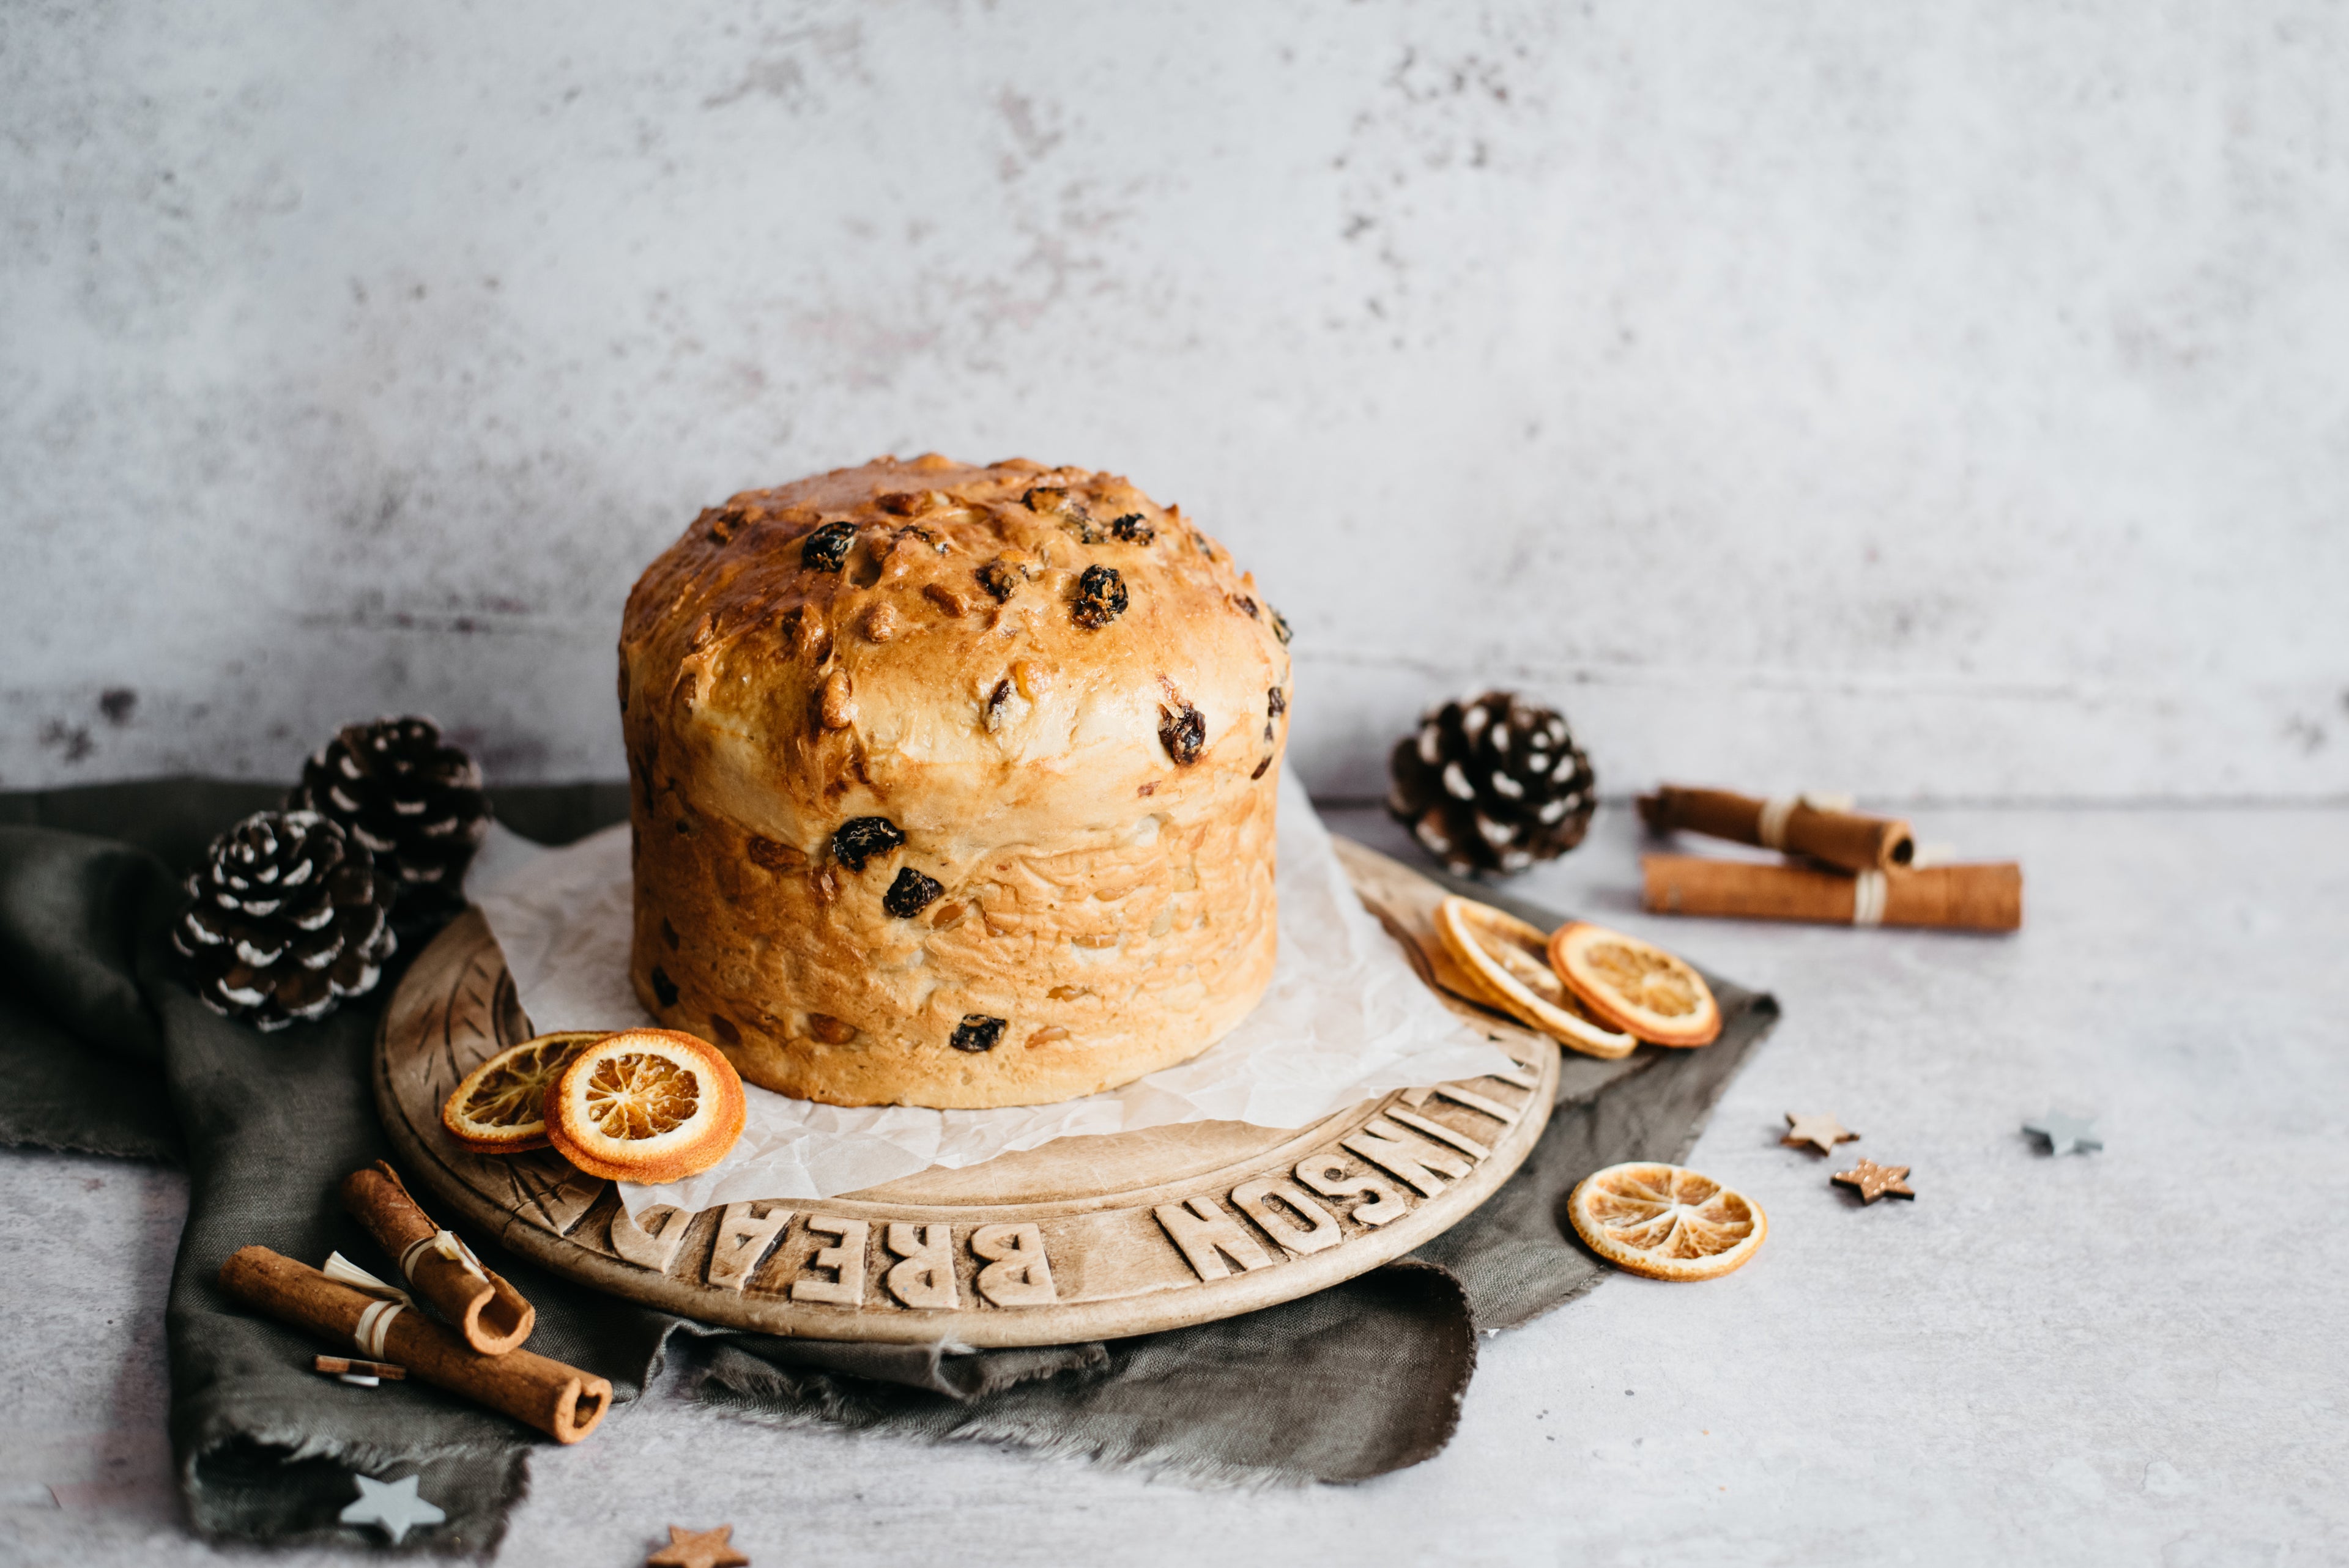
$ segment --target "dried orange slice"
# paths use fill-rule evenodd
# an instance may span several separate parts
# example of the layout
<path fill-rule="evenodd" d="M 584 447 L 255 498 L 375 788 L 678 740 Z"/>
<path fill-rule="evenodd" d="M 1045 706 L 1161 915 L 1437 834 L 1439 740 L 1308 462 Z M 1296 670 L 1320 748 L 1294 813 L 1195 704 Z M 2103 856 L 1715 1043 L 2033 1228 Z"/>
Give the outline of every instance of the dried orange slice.
<path fill-rule="evenodd" d="M 543 1111 L 545 1091 L 576 1049 L 604 1037 L 605 1030 L 545 1034 L 504 1049 L 483 1062 L 463 1078 L 443 1104 L 442 1125 L 454 1139 L 477 1153 L 517 1153 L 547 1147 Z"/>
<path fill-rule="evenodd" d="M 1707 983 L 1693 968 L 1676 956 L 1643 941 L 1599 926 L 1577 922 L 1562 926 L 1548 938 L 1547 959 L 1556 975 L 1598 1016 L 1611 1026 L 1659 1045 L 1689 1047 L 1709 1045 L 1722 1031 L 1722 1014 Z"/>
<path fill-rule="evenodd" d="M 1509 1011 L 1502 999 L 1480 979 L 1476 973 L 1454 956 L 1450 949 L 1440 939 L 1422 946 L 1430 975 L 1437 985 L 1465 1000 L 1485 1008 L 1505 1013 Z"/>
<path fill-rule="evenodd" d="M 1578 1052 L 1609 1060 L 1628 1055 L 1638 1043 L 1632 1035 L 1616 1030 L 1588 1014 L 1559 980 L 1547 958 L 1547 938 L 1539 929 L 1498 909 L 1458 896 L 1447 896 L 1436 909 L 1435 925 L 1446 949 L 1497 1006 Z"/>
<path fill-rule="evenodd" d="M 608 1035 L 578 1051 L 546 1090 L 543 1113 L 548 1139 L 557 1152 L 583 1171 L 607 1179 L 647 1183 L 671 1181 L 707 1170 L 724 1157 L 740 1135 L 746 1116 L 745 1096 L 736 1069 L 715 1047 L 688 1033 L 641 1027 Z"/>
<path fill-rule="evenodd" d="M 1633 1162 L 1605 1168 L 1584 1179 L 1571 1192 L 1568 1210 L 1575 1231 L 1601 1258 L 1629 1272 L 1664 1281 L 1699 1281 L 1725 1275 L 1749 1261 L 1767 1235 L 1766 1215 L 1756 1202 L 1692 1170 L 1662 1163 Z"/>

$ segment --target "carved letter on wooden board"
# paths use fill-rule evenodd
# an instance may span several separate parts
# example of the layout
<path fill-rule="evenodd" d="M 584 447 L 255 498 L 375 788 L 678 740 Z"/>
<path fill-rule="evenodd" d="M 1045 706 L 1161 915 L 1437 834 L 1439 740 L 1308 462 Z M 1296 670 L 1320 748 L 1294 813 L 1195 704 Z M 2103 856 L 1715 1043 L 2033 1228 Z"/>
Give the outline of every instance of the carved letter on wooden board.
<path fill-rule="evenodd" d="M 1433 1094 L 1475 1110 L 1506 1124 L 1515 1122 L 1517 1114 L 1506 1106 L 1485 1096 L 1459 1086 L 1447 1084 L 1433 1087 Z"/>
<path fill-rule="evenodd" d="M 792 1281 L 790 1292 L 792 1300 L 818 1302 L 848 1306 L 861 1306 L 864 1296 L 869 1222 L 864 1220 L 811 1216 L 804 1222 L 808 1233 L 838 1238 L 839 1245 L 817 1249 L 807 1261 L 808 1268 L 834 1270 L 835 1278 L 800 1277 Z"/>
<path fill-rule="evenodd" d="M 1001 1307 L 1050 1305 L 1057 1299 L 1040 1228 L 1032 1223 L 984 1225 L 974 1231 L 969 1241 L 974 1253 L 988 1262 L 974 1282 L 979 1294 L 992 1305 Z"/>
<path fill-rule="evenodd" d="M 1378 1227 L 1410 1212 L 1410 1201 L 1400 1188 L 1373 1174 L 1350 1174 L 1346 1161 L 1333 1153 L 1308 1157 L 1296 1167 L 1296 1176 L 1304 1186 L 1326 1197 L 1336 1198 L 1367 1195 L 1370 1201 L 1358 1204 L 1349 1216 L 1358 1223 Z"/>
<path fill-rule="evenodd" d="M 1430 1198 L 1441 1195 L 1445 1185 L 1436 1173 L 1455 1179 L 1467 1174 L 1472 1168 L 1466 1162 L 1440 1149 L 1408 1141 L 1402 1130 L 1384 1118 L 1373 1118 L 1357 1131 L 1341 1140 L 1340 1146 L 1399 1177 Z"/>
<path fill-rule="evenodd" d="M 654 1205 L 633 1218 L 624 1206 L 616 1208 L 611 1217 L 610 1238 L 614 1251 L 623 1259 L 657 1273 L 665 1273 L 672 1263 L 693 1217 L 689 1212 L 667 1205 Z"/>
<path fill-rule="evenodd" d="M 1395 1121 L 1456 1149 L 1480 1162 L 1492 1152 L 1488 1146 L 1437 1120 L 1398 1108 L 1389 1112 Z"/>
<path fill-rule="evenodd" d="M 1233 1202 L 1284 1248 L 1299 1255 L 1319 1252 L 1343 1242 L 1345 1233 L 1336 1218 L 1296 1186 L 1274 1178 L 1261 1178 L 1242 1184 L 1230 1194 Z M 1309 1229 L 1301 1229 L 1270 1202 L 1274 1199 L 1308 1222 Z"/>
<path fill-rule="evenodd" d="M 1153 1212 L 1202 1281 L 1227 1278 L 1230 1272 L 1226 1257 L 1250 1271 L 1272 1265 L 1273 1260 L 1242 1225 L 1206 1196 L 1195 1196 L 1187 1200 L 1188 1207 L 1168 1204 L 1156 1206 Z"/>
<path fill-rule="evenodd" d="M 893 1221 L 885 1233 L 887 1248 L 900 1259 L 885 1275 L 885 1284 L 895 1297 L 907 1308 L 954 1309 L 959 1305 L 954 1267 L 950 1225 L 944 1223 L 917 1224 Z"/>
<path fill-rule="evenodd" d="M 768 1210 L 762 1201 L 729 1203 L 722 1210 L 705 1276 L 711 1286 L 740 1292 L 773 1242 L 790 1222 L 792 1210 L 778 1208 Z"/>

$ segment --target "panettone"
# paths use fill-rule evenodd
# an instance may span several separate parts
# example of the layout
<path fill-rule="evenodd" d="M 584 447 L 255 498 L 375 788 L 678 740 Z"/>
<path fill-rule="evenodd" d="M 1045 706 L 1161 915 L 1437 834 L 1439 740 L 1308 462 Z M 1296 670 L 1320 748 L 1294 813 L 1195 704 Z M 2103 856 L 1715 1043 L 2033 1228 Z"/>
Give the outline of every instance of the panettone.
<path fill-rule="evenodd" d="M 1290 686 L 1285 625 L 1213 540 L 1118 477 L 1011 460 L 978 469 L 931 456 L 874 462 L 740 496 L 705 512 L 636 584 L 620 639 L 620 696 L 633 789 L 634 986 L 658 1018 L 719 1045 L 750 1082 L 827 1103 L 977 1108 L 1057 1101 L 1114 1086 L 1200 1053 L 1247 1013 L 1269 980 L 1275 957 L 1274 814 Z"/>

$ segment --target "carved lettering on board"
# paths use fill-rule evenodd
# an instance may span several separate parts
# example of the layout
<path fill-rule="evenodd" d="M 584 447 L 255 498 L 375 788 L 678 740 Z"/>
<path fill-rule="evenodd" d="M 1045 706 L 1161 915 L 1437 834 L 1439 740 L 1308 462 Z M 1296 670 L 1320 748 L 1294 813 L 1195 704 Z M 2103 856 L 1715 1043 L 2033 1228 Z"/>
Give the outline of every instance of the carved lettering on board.
<path fill-rule="evenodd" d="M 1056 1295 L 1040 1227 L 1032 1223 L 1009 1224 L 981 1225 L 971 1233 L 970 1243 L 974 1254 L 988 1263 L 976 1275 L 975 1284 L 980 1295 L 996 1306 L 1006 1307 L 1051 1305 Z"/>
<path fill-rule="evenodd" d="M 899 1259 L 884 1276 L 884 1284 L 899 1303 L 908 1308 L 956 1309 L 959 1303 L 954 1266 L 951 1226 L 942 1222 L 921 1224 L 892 1221 L 885 1236 L 889 1251 Z"/>
<path fill-rule="evenodd" d="M 1270 1266 L 1274 1260 L 1237 1220 L 1206 1195 L 1193 1196 L 1183 1205 L 1158 1205 L 1153 1211 L 1164 1229 L 1203 1282 L 1227 1278 L 1231 1271 L 1226 1257 L 1248 1271 Z"/>
<path fill-rule="evenodd" d="M 1259 1178 L 1239 1185 L 1231 1194 L 1231 1201 L 1278 1243 L 1299 1256 L 1319 1252 L 1342 1243 L 1345 1233 L 1336 1217 L 1294 1185 L 1275 1178 Z M 1307 1223 L 1301 1230 L 1293 1220 L 1273 1206 L 1273 1199 Z"/>
<path fill-rule="evenodd" d="M 1349 1217 L 1359 1223 L 1375 1227 L 1402 1217 L 1410 1212 L 1410 1201 L 1401 1188 L 1372 1173 L 1350 1173 L 1347 1161 L 1337 1154 L 1325 1152 L 1302 1160 L 1295 1169 L 1297 1178 L 1306 1188 L 1331 1199 L 1365 1196 L 1369 1200 L 1354 1206 Z"/>
<path fill-rule="evenodd" d="M 1444 1150 L 1408 1141 L 1400 1128 L 1382 1117 L 1373 1117 L 1361 1129 L 1340 1140 L 1341 1147 L 1397 1176 L 1430 1198 L 1440 1195 L 1446 1188 L 1438 1174 L 1456 1179 L 1470 1173 L 1470 1165 Z"/>
<path fill-rule="evenodd" d="M 705 1274 L 706 1282 L 713 1287 L 740 1292 L 792 1216 L 792 1211 L 757 1201 L 729 1203 L 723 1207 Z"/>
<path fill-rule="evenodd" d="M 1487 1146 L 1441 1122 L 1408 1110 L 1396 1109 L 1389 1112 L 1393 1120 L 1458 1150 L 1480 1162 L 1492 1152 Z"/>
<path fill-rule="evenodd" d="M 653 1205 L 633 1218 L 623 1205 L 615 1209 L 610 1221 L 610 1239 L 614 1252 L 625 1260 L 657 1273 L 667 1273 L 681 1244 L 693 1217 L 689 1212 L 668 1205 Z"/>
<path fill-rule="evenodd" d="M 1458 1085 L 1437 1085 L 1433 1092 L 1438 1096 L 1507 1124 L 1514 1124 L 1518 1114 L 1502 1103 Z"/>
<path fill-rule="evenodd" d="M 849 1306 L 861 1306 L 864 1298 L 869 1222 L 861 1219 L 845 1219 L 810 1215 L 803 1223 L 810 1233 L 837 1238 L 838 1245 L 817 1249 L 807 1261 L 807 1268 L 833 1271 L 833 1278 L 801 1276 L 791 1283 L 790 1299 Z"/>

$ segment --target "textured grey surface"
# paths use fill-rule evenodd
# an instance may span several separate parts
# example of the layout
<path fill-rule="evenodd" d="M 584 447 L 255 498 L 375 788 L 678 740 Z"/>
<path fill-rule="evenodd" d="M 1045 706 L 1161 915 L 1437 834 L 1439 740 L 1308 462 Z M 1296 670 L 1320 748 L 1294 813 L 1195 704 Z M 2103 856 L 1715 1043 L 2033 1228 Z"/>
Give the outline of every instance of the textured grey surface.
<path fill-rule="evenodd" d="M 1198 1491 L 1076 1463 L 754 1425 L 699 1408 L 666 1387 L 574 1449 L 539 1453 L 504 1561 L 633 1565 L 671 1523 L 731 1523 L 754 1561 L 901 1562 L 1795 1563 L 2316 1563 L 2349 1557 L 2349 1259 L 2335 1197 L 2349 1179 L 2349 810 L 1936 812 L 1927 835 L 2026 862 L 2030 923 L 2010 939 L 1645 919 L 1632 909 L 1637 843 L 1619 810 L 1583 851 L 1519 883 L 1540 899 L 1655 935 L 1782 998 L 1787 1016 L 1726 1097 L 1692 1161 L 1764 1202 L 1773 1231 L 1755 1263 L 1723 1282 L 1683 1287 L 1619 1277 L 1554 1317 L 1487 1341 L 1457 1440 L 1438 1460 L 1365 1486 L 1250 1495 Z M 168 1173 L 94 1160 L 6 1152 L 0 1174 L 0 1376 L 12 1418 L 0 1444 L 0 1561 L 140 1563 L 209 1561 L 213 1553 L 176 1532 L 162 1440 L 158 1313 L 182 1184 Z M 1917 1202 L 1863 1209 L 1827 1183 L 1828 1161 L 1776 1144 L 1787 1109 L 1829 1109 L 1865 1136 L 1845 1150 L 1912 1166 Z M 2099 1112 L 2105 1151 L 2052 1161 L 2021 1125 L 2051 1107 Z M 1378 818 L 1338 813 L 1335 825 L 1392 844 Z"/>
<path fill-rule="evenodd" d="M 18 3 L 0 9 L 0 787 L 181 769 L 278 777 L 336 724 L 394 707 L 436 711 L 507 779 L 619 776 L 610 651 L 626 584 L 699 507 L 736 490 L 895 449 L 1079 461 L 1124 471 L 1227 540 L 1299 631 L 1295 758 L 1318 791 L 1375 795 L 1382 748 L 1427 698 L 1497 677 L 1563 696 L 1613 791 L 1663 775 L 1906 797 L 2349 797 L 2349 440 L 2347 11 L 2291 0 L 2180 7 L 1992 0 L 1896 11 L 1858 0 L 1689 9 L 1640 4 L 994 5 L 690 0 L 665 6 Z"/>

